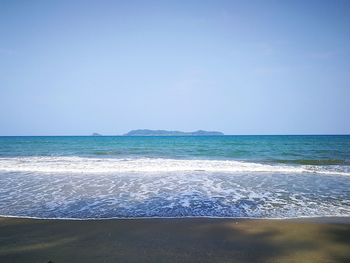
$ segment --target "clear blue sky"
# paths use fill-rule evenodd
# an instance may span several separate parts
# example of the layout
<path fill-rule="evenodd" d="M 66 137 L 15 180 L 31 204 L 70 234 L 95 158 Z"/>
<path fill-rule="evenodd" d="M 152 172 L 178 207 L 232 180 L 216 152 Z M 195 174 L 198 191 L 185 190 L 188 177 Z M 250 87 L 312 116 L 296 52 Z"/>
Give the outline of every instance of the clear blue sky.
<path fill-rule="evenodd" d="M 0 0 L 0 135 L 88 135 L 95 131 L 104 134 L 121 134 L 129 130 L 141 128 L 193 131 L 197 129 L 218 130 L 228 134 L 281 134 L 350 133 L 350 1 L 120 1 L 20 1 Z"/>

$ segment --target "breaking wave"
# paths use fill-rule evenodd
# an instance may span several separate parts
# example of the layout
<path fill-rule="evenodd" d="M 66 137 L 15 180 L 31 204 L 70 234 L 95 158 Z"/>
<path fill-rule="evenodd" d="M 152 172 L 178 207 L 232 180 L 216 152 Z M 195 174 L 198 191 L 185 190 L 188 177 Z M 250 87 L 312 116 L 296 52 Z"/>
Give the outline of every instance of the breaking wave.
<path fill-rule="evenodd" d="M 153 173 L 182 172 L 196 172 L 200 171 L 207 172 L 217 172 L 230 173 L 249 172 L 260 173 L 258 172 L 277 173 L 310 173 L 323 174 L 350 175 L 350 166 L 342 165 L 321 165 L 321 163 L 308 162 L 297 164 L 291 164 L 287 163 L 279 164 L 260 163 L 231 160 L 213 160 L 191 159 L 182 160 L 178 159 L 148 158 L 123 159 L 109 158 L 64 157 L 37 157 L 18 157 L 0 158 L 0 171 L 11 172 L 26 172 L 49 173 L 126 173 L 130 172 Z"/>

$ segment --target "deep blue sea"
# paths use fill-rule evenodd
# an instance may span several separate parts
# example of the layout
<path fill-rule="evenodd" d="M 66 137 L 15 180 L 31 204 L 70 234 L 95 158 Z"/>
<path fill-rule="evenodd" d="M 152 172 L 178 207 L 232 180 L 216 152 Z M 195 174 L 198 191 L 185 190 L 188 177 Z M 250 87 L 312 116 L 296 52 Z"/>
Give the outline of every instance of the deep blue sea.
<path fill-rule="evenodd" d="M 0 137 L 0 215 L 48 218 L 75 218 L 79 219 L 96 218 L 175 217 L 227 217 L 280 218 L 326 216 L 350 216 L 350 136 L 214 136 L 180 137 L 71 136 L 63 137 Z"/>

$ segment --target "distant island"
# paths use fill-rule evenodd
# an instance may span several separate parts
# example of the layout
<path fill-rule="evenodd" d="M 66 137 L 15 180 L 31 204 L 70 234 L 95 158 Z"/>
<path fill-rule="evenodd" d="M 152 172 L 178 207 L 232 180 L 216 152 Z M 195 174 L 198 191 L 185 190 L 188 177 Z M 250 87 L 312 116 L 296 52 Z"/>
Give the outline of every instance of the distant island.
<path fill-rule="evenodd" d="M 90 136 L 102 136 L 102 135 L 98 133 L 94 133 Z"/>
<path fill-rule="evenodd" d="M 220 136 L 225 135 L 221 132 L 215 131 L 208 131 L 200 130 L 192 132 L 175 131 L 159 130 L 139 129 L 137 130 L 132 130 L 125 134 L 123 135 L 126 136 Z"/>

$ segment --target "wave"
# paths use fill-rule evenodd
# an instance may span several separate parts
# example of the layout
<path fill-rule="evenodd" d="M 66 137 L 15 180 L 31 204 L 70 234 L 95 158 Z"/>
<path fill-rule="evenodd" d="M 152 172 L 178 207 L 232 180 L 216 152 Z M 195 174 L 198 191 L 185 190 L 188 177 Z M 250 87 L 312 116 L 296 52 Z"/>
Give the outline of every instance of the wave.
<path fill-rule="evenodd" d="M 182 172 L 196 172 L 200 171 L 207 172 L 223 172 L 227 173 L 244 172 L 252 172 L 257 173 L 261 172 L 280 173 L 312 173 L 323 174 L 346 175 L 350 175 L 350 167 L 333 165 L 332 166 L 310 165 L 290 165 L 284 164 L 280 165 L 274 164 L 259 163 L 231 160 L 203 160 L 199 159 L 191 160 L 152 158 L 120 159 L 114 158 L 97 158 L 75 157 L 18 157 L 0 158 L 0 171 L 15 172 L 32 172 L 55 173 L 116 173 L 139 172 L 143 173 Z"/>
<path fill-rule="evenodd" d="M 343 165 L 348 163 L 344 160 L 338 159 L 314 159 L 316 160 L 308 159 L 298 159 L 294 160 L 273 160 L 278 163 L 292 164 L 311 165 Z"/>

